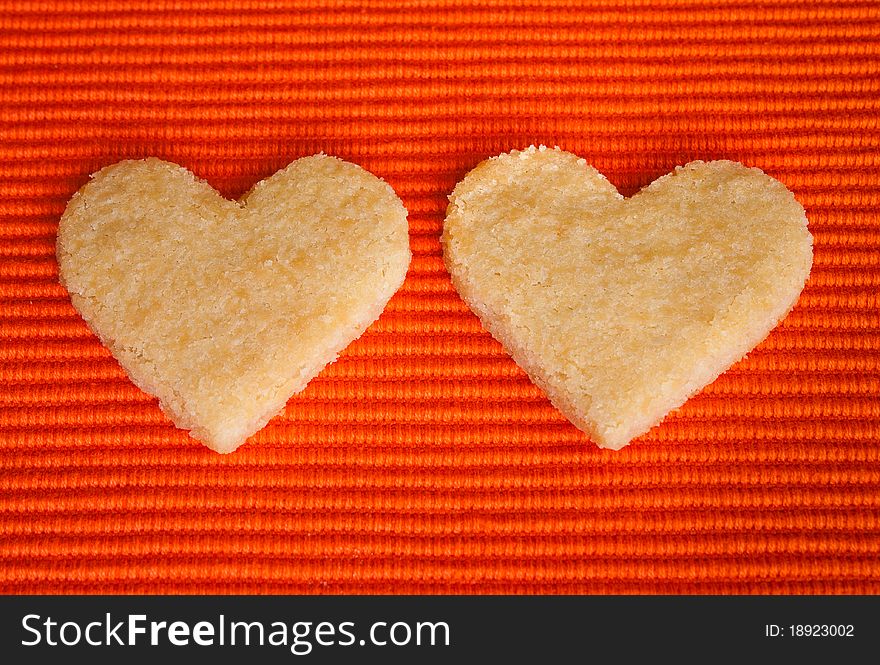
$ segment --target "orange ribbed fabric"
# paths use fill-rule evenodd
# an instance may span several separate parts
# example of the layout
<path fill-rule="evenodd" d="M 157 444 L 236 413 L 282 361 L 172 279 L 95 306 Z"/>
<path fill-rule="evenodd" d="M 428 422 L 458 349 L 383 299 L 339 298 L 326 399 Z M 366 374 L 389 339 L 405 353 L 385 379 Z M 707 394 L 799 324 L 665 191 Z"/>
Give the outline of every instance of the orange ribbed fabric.
<path fill-rule="evenodd" d="M 880 4 L 875 0 L 557 0 L 363 2 L 227 0 L 194 2 L 9 0 L 0 5 L 0 591 L 7 593 L 413 593 L 880 593 Z M 487 156 L 534 143 L 557 145 L 584 156 L 628 194 L 687 160 L 725 158 L 760 167 L 789 186 L 806 208 L 815 240 L 814 271 L 797 307 L 767 341 L 660 426 L 621 452 L 600 451 L 559 414 L 484 330 L 455 293 L 442 262 L 439 241 L 447 195 L 467 171 Z M 414 261 L 406 281 L 379 321 L 289 404 L 287 412 L 230 457 L 217 456 L 170 425 L 151 398 L 136 389 L 75 312 L 57 278 L 54 237 L 65 203 L 94 170 L 122 159 L 154 155 L 185 165 L 232 197 L 299 156 L 322 151 L 359 163 L 390 182 L 409 208 Z"/>

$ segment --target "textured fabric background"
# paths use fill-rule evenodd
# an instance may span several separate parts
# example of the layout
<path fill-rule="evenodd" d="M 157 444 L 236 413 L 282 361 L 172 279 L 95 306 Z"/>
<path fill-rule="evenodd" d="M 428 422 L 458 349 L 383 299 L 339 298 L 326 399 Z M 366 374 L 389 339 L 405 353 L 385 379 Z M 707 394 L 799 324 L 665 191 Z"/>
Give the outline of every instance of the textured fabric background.
<path fill-rule="evenodd" d="M 880 593 L 880 24 L 877 0 L 763 0 L 756 2 L 671 0 L 332 2 L 15 0 L 0 4 L 0 587 L 6 593 L 226 592 L 365 593 Z M 806 208 L 815 240 L 815 268 L 798 306 L 757 350 L 654 430 L 621 452 L 600 451 L 562 418 L 486 332 L 453 291 L 438 245 L 447 195 L 466 172 L 485 157 L 534 143 L 557 144 L 585 157 L 628 194 L 689 159 L 729 158 L 760 167 L 787 184 Z M 322 150 L 358 163 L 391 182 L 409 209 L 414 259 L 406 282 L 377 323 L 288 406 L 287 412 L 230 457 L 214 454 L 170 425 L 152 399 L 135 388 L 79 318 L 58 282 L 53 240 L 65 203 L 93 171 L 118 160 L 155 155 L 185 165 L 232 197 L 295 158 Z"/>

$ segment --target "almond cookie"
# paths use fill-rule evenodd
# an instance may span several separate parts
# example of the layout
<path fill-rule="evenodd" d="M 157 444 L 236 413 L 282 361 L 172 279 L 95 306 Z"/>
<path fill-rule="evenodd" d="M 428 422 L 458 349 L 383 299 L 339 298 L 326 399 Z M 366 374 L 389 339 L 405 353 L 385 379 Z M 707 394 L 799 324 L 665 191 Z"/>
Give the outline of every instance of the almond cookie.
<path fill-rule="evenodd" d="M 608 180 L 574 153 L 535 147 L 495 157 L 480 164 L 457 185 L 450 199 L 442 240 L 445 261 L 459 294 L 559 410 L 601 447 L 619 449 L 663 419 L 762 341 L 796 303 L 812 265 L 812 240 L 803 208 L 785 186 L 757 169 L 729 161 L 691 162 L 654 182 L 626 200 Z"/>
<path fill-rule="evenodd" d="M 217 452 L 231 453 L 282 409 L 290 396 L 298 392 L 379 316 L 389 299 L 402 284 L 410 259 L 406 209 L 388 184 L 359 167 L 328 155 L 301 158 L 257 185 L 238 202 L 227 199 L 183 167 L 156 159 L 121 162 L 101 170 L 71 199 L 61 219 L 57 243 L 60 277 L 76 309 L 140 388 L 158 398 L 161 409 L 179 426 Z"/>

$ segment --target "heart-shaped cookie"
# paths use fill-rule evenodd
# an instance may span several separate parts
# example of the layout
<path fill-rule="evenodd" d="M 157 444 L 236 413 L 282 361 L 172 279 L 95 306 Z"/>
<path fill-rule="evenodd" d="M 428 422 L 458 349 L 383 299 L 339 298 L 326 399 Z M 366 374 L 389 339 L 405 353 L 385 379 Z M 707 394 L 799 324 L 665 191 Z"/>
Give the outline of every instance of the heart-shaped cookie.
<path fill-rule="evenodd" d="M 77 309 L 139 387 L 159 398 L 161 408 L 176 424 L 219 453 L 231 452 L 267 423 L 301 389 L 374 321 L 403 281 L 410 259 L 406 210 L 390 186 L 358 166 L 323 154 L 300 159 L 257 185 L 238 202 L 228 200 L 184 168 L 156 159 L 121 162 L 100 171 L 72 198 L 60 222 L 57 245 L 60 277 Z"/>
<path fill-rule="evenodd" d="M 467 175 L 451 194 L 443 235 L 444 257 L 456 288 L 483 323 L 558 408 L 601 447 L 619 449 L 677 408 L 760 342 L 796 302 L 812 265 L 812 239 L 802 207 L 782 184 L 757 169 L 729 161 L 693 162 L 657 180 L 627 200 L 598 172 L 571 152 L 532 148 L 486 160 Z"/>

